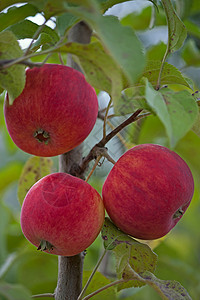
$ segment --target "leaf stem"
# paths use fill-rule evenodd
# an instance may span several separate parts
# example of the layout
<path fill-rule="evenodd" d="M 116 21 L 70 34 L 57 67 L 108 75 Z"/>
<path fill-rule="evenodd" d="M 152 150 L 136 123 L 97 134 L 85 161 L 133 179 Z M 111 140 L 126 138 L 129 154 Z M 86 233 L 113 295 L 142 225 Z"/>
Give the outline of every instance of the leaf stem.
<path fill-rule="evenodd" d="M 100 160 L 102 157 L 102 155 L 99 155 L 95 161 L 95 163 L 92 169 L 87 177 L 85 181 L 88 182 L 88 181 L 95 170 L 97 166 L 98 165 Z"/>
<path fill-rule="evenodd" d="M 162 60 L 160 69 L 157 82 L 156 89 L 157 90 L 161 89 L 160 88 L 161 78 L 165 62 L 169 52 L 168 48 L 169 49 L 167 45 L 167 48 Z"/>
<path fill-rule="evenodd" d="M 94 276 L 94 275 L 99 267 L 99 266 L 101 263 L 104 257 L 107 252 L 106 248 L 103 252 L 103 253 L 99 259 L 89 278 L 86 284 L 80 294 L 77 300 L 81 300 L 85 293 L 91 281 Z"/>
<path fill-rule="evenodd" d="M 110 107 L 112 103 L 112 98 L 110 98 L 110 100 L 106 109 L 106 112 L 104 117 L 103 130 L 103 138 L 107 137 L 106 136 L 106 127 L 108 115 Z"/>
<path fill-rule="evenodd" d="M 45 26 L 46 22 L 47 24 L 48 19 L 45 19 L 44 23 L 40 26 L 38 28 L 34 34 L 30 43 L 24 54 L 24 56 L 28 55 L 29 51 L 30 51 L 31 47 L 33 44 L 34 40 L 38 38 L 39 35 Z"/>
<path fill-rule="evenodd" d="M 45 297 L 54 298 L 55 294 L 53 293 L 43 293 L 45 294 L 32 295 L 32 298 L 36 299 L 37 298 L 41 298 Z"/>
<path fill-rule="evenodd" d="M 122 279 L 115 281 L 107 285 L 106 285 L 90 294 L 83 298 L 83 300 L 87 300 L 101 292 L 113 286 L 118 285 L 118 284 L 127 282 L 131 280 L 131 279 L 124 280 L 123 277 Z"/>

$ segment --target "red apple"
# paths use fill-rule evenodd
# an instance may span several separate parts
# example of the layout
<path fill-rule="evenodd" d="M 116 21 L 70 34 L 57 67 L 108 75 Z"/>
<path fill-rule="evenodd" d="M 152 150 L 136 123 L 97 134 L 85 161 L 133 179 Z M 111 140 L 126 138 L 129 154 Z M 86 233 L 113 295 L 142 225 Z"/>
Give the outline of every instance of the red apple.
<path fill-rule="evenodd" d="M 12 139 L 17 146 L 24 151 L 37 156 L 55 156 L 69 151 L 84 141 L 91 131 L 96 121 L 98 110 L 98 103 L 95 91 L 86 81 L 84 76 L 79 72 L 67 66 L 52 64 L 46 64 L 39 68 L 28 69 L 26 72 L 26 83 L 23 92 L 15 99 L 13 104 L 9 105 L 8 95 L 6 96 L 4 109 L 5 119 L 8 131 Z"/>
<path fill-rule="evenodd" d="M 91 245 L 98 235 L 102 227 L 104 220 L 104 208 L 102 198 L 95 189 L 83 180 L 65 173 L 56 173 L 45 176 L 31 187 L 24 200 L 21 212 L 21 228 L 26 238 L 34 245 L 40 249 L 52 254 L 67 256 L 72 256 L 81 252 Z"/>
<path fill-rule="evenodd" d="M 159 238 L 167 234 L 176 224 L 182 217 L 189 205 L 193 195 L 194 189 L 194 184 L 192 175 L 188 166 L 180 156 L 167 148 L 158 145 L 148 144 L 143 144 L 134 147 L 121 156 L 112 169 L 104 183 L 102 192 L 104 204 L 108 214 L 118 228 L 133 237 L 146 240 Z"/>

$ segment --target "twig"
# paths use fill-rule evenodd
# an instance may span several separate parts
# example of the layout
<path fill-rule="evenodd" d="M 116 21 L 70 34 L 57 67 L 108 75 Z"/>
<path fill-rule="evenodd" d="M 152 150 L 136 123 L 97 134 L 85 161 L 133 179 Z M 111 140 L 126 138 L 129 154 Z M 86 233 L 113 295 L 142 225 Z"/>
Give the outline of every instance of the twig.
<path fill-rule="evenodd" d="M 99 259 L 89 278 L 86 284 L 80 294 L 77 300 L 81 300 L 85 293 L 91 281 L 94 276 L 94 275 L 99 267 L 104 257 L 107 252 L 106 248 L 103 253 Z"/>
<path fill-rule="evenodd" d="M 102 157 L 102 155 L 99 155 L 97 158 L 93 167 L 86 179 L 85 181 L 88 182 L 88 181 L 96 168 L 99 163 L 99 162 Z"/>
<path fill-rule="evenodd" d="M 55 296 L 55 294 L 53 293 L 43 293 L 45 294 L 32 295 L 32 298 L 36 299 L 37 298 L 41 298 L 45 297 L 54 298 Z"/>
<path fill-rule="evenodd" d="M 87 300 L 101 292 L 104 291 L 104 290 L 116 285 L 121 284 L 119 283 L 124 283 L 129 281 L 132 279 L 128 279 L 126 280 L 122 278 L 122 279 L 115 281 L 105 286 L 104 286 L 101 288 L 97 290 L 83 298 L 83 300 Z"/>
<path fill-rule="evenodd" d="M 107 137 L 106 136 L 106 127 L 107 119 L 110 107 L 112 103 L 112 98 L 111 98 L 106 109 L 106 112 L 104 117 L 103 130 L 103 138 Z"/>
<path fill-rule="evenodd" d="M 90 151 L 88 155 L 84 158 L 76 171 L 76 174 L 79 174 L 79 176 L 84 173 L 88 166 L 90 161 L 91 161 L 97 157 L 100 153 L 104 156 L 108 158 L 108 155 L 105 156 L 107 149 L 105 147 L 106 144 L 116 135 L 124 128 L 135 121 L 136 121 L 138 116 L 142 110 L 143 109 L 138 109 L 137 111 L 133 113 L 130 117 L 118 126 L 105 137 L 103 137 L 101 141 L 94 146 Z M 113 163 L 115 163 L 114 160 Z"/>
<path fill-rule="evenodd" d="M 138 109 L 137 111 L 133 113 L 130 117 L 118 126 L 105 137 L 97 144 L 100 147 L 104 147 L 114 136 L 124 128 L 135 121 L 136 121 L 137 116 L 139 115 L 142 110 L 143 109 Z"/>
<path fill-rule="evenodd" d="M 118 134 L 116 135 L 121 142 L 125 147 L 126 149 L 127 147 L 126 142 L 122 135 L 120 133 L 116 133 Z M 115 128 L 111 122 L 109 121 L 107 121 L 107 123 L 112 130 L 116 129 Z"/>
<path fill-rule="evenodd" d="M 48 19 L 45 19 L 45 22 L 39 27 L 38 28 L 34 34 L 30 43 L 24 54 L 24 56 L 28 55 L 29 51 L 30 51 L 31 47 L 33 44 L 34 40 L 38 38 L 39 35 L 45 26 L 46 22 L 47 24 Z"/>

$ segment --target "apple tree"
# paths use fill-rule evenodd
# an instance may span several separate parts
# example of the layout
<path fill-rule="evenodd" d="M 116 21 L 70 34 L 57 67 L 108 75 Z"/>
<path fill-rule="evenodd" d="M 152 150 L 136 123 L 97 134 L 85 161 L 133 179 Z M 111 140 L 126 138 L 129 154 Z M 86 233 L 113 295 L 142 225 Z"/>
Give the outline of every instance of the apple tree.
<path fill-rule="evenodd" d="M 0 102 L 1 111 L 0 158 L 0 298 L 4 300 L 51 299 L 62 300 L 111 299 L 200 299 L 199 223 L 200 167 L 199 161 L 200 147 L 199 113 L 200 37 L 200 5 L 198 0 L 155 0 L 133 1 L 111 0 L 54 0 L 33 1 L 1 0 L 0 5 Z"/>

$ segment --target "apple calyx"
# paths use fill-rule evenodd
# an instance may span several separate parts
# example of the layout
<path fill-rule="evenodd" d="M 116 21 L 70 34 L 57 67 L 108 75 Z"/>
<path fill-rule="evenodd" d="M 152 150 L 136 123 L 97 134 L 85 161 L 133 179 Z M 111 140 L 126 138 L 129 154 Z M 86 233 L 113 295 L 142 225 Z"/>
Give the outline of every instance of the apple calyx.
<path fill-rule="evenodd" d="M 38 250 L 44 251 L 48 251 L 51 252 L 54 248 L 54 246 L 49 242 L 45 240 L 41 240 L 41 241 L 37 249 Z"/>
<path fill-rule="evenodd" d="M 173 220 L 174 219 L 181 217 L 184 213 L 184 212 L 180 207 L 175 213 L 173 216 Z"/>
<path fill-rule="evenodd" d="M 37 140 L 38 142 L 48 144 L 49 140 L 50 140 L 50 136 L 49 133 L 42 129 L 39 129 L 35 131 L 33 135 Z"/>

